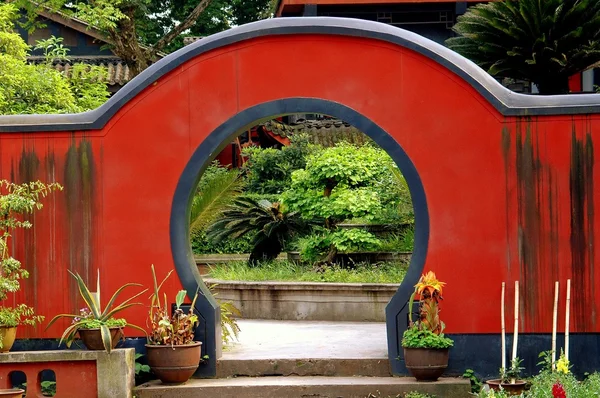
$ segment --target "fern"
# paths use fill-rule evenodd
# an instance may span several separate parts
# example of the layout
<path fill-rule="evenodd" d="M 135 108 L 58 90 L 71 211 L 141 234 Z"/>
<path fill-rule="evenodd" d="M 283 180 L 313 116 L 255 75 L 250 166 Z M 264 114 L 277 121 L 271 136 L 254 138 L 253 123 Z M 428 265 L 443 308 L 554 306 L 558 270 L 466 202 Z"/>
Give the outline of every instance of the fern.
<path fill-rule="evenodd" d="M 232 202 L 234 198 L 240 194 L 243 182 L 237 170 L 232 170 L 225 173 L 220 173 L 214 176 L 193 199 L 191 208 L 190 221 L 190 230 L 192 233 L 198 231 L 203 230 L 219 216 L 224 209 Z"/>

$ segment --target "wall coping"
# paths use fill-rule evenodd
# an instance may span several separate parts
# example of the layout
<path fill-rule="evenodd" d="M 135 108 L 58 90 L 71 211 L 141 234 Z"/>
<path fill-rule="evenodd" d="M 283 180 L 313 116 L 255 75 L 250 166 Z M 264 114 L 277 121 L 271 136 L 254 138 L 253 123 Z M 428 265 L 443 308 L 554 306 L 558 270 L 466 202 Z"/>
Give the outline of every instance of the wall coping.
<path fill-rule="evenodd" d="M 235 290 L 287 290 L 294 291 L 305 290 L 328 291 L 337 291 L 341 290 L 348 291 L 384 291 L 395 292 L 401 284 L 387 283 L 340 283 L 318 282 L 289 282 L 267 281 L 242 281 L 222 280 L 210 278 L 205 278 L 204 281 L 207 285 L 217 284 L 219 289 Z"/>
<path fill-rule="evenodd" d="M 43 362 L 83 361 L 97 361 L 99 358 L 120 357 L 126 358 L 128 351 L 135 351 L 134 348 L 113 349 L 110 355 L 104 351 L 76 350 L 56 350 L 34 351 L 21 351 L 9 352 L 0 354 L 0 363 L 20 363 Z"/>

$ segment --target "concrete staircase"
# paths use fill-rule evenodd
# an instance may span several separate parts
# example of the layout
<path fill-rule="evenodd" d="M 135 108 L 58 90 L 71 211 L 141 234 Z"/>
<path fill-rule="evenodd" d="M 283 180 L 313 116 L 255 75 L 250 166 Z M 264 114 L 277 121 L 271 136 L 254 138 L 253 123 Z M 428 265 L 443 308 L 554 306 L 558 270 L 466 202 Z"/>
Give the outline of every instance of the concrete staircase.
<path fill-rule="evenodd" d="M 415 391 L 433 394 L 440 398 L 468 398 L 470 389 L 469 381 L 461 379 L 442 379 L 434 383 L 418 383 L 412 378 L 376 377 L 283 376 L 266 376 L 264 377 L 243 377 L 223 379 L 199 380 L 191 380 L 184 384 L 176 386 L 162 385 L 159 381 L 146 384 L 135 389 L 135 398 L 190 398 L 194 397 L 213 398 L 318 398 L 368 398 L 403 397 L 406 392 Z"/>
<path fill-rule="evenodd" d="M 385 324 L 379 323 L 239 320 L 242 332 L 238 343 L 224 352 L 217 364 L 217 378 L 208 380 L 191 380 L 181 385 L 162 385 L 159 380 L 136 387 L 134 394 L 138 398 L 182 398 L 193 397 L 216 398 L 338 398 L 342 397 L 371 398 L 403 397 L 406 392 L 415 391 L 430 393 L 439 398 L 469 398 L 470 384 L 466 379 L 446 378 L 434 383 L 417 383 L 413 377 L 391 377 L 385 337 Z"/>

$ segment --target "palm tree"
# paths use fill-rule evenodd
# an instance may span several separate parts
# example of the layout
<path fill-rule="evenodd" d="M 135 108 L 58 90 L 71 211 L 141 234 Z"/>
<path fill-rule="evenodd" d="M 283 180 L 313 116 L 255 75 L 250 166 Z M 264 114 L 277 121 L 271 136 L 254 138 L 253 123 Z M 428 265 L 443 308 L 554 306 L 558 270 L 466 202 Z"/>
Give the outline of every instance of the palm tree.
<path fill-rule="evenodd" d="M 278 202 L 271 202 L 267 200 L 256 200 L 250 197 L 239 197 L 222 213 L 222 217 L 209 226 L 207 230 L 207 237 L 217 243 L 226 239 L 235 239 L 252 232 L 257 232 L 252 242 L 253 248 L 250 256 L 249 263 L 254 264 L 261 260 L 273 260 L 280 254 L 286 241 L 296 233 L 305 232 L 310 229 L 310 223 L 303 220 L 298 212 L 292 212 L 286 213 Z"/>
<path fill-rule="evenodd" d="M 541 94 L 561 94 L 569 92 L 568 81 L 569 77 L 586 69 L 600 61 L 600 0 L 504 0 L 474 6 L 461 16 L 453 29 L 459 36 L 447 40 L 447 46 L 473 61 L 494 76 L 529 80 L 536 84 Z"/>
<path fill-rule="evenodd" d="M 190 217 L 190 232 L 192 233 L 204 230 L 209 225 L 217 218 L 226 207 L 232 203 L 233 199 L 241 193 L 243 183 L 238 170 L 224 170 L 213 175 L 200 187 L 198 192 L 194 197 L 192 201 Z"/>

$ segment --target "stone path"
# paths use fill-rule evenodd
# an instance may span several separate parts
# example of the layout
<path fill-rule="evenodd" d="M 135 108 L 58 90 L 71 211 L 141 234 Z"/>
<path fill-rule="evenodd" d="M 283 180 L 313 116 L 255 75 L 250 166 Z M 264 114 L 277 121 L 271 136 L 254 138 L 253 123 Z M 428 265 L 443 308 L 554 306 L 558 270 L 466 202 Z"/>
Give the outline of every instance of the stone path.
<path fill-rule="evenodd" d="M 387 358 L 387 340 L 385 323 L 355 322 L 296 321 L 253 320 L 241 319 L 238 321 L 241 331 L 238 342 L 224 349 L 222 359 L 282 359 L 305 358 Z"/>

